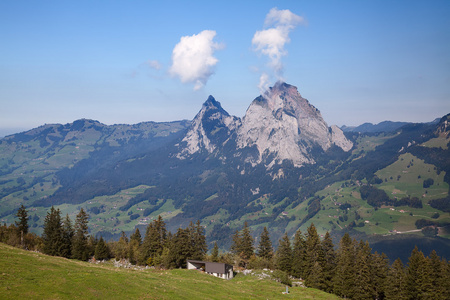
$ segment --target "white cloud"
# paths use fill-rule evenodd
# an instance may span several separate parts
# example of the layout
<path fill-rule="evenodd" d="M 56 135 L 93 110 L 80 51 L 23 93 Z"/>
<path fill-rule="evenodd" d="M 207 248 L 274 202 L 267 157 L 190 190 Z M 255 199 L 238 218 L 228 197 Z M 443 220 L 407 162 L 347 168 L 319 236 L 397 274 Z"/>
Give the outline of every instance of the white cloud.
<path fill-rule="evenodd" d="M 270 60 L 269 66 L 272 68 L 277 78 L 281 77 L 283 70 L 283 65 L 280 58 L 288 53 L 285 49 L 285 45 L 290 42 L 289 33 L 293 29 L 299 24 L 307 24 L 304 18 L 297 15 L 288 10 L 279 10 L 276 8 L 272 8 L 267 15 L 265 21 L 265 25 L 266 29 L 256 32 L 252 40 L 252 44 L 254 45 L 256 51 L 268 56 Z"/>
<path fill-rule="evenodd" d="M 215 51 L 223 48 L 223 45 L 215 42 L 213 40 L 216 35 L 216 32 L 212 30 L 205 30 L 196 35 L 181 37 L 180 42 L 174 47 L 172 55 L 172 66 L 170 67 L 169 72 L 172 76 L 176 76 L 180 78 L 181 82 L 186 83 L 194 83 L 194 90 L 197 90 L 203 87 L 214 72 L 214 68 L 218 61 L 218 59 L 213 56 Z"/>
<path fill-rule="evenodd" d="M 149 67 L 154 69 L 156 70 L 160 70 L 162 66 L 161 65 L 158 61 L 154 60 L 148 60 L 145 64 L 149 66 Z"/>
<path fill-rule="evenodd" d="M 269 81 L 269 77 L 267 73 L 263 72 L 260 77 L 260 81 L 259 82 L 258 87 L 260 91 L 261 95 L 266 91 L 269 89 L 270 82 Z"/>
<path fill-rule="evenodd" d="M 306 24 L 306 20 L 304 18 L 297 15 L 293 13 L 289 10 L 279 10 L 275 7 L 270 10 L 266 17 L 265 21 L 265 25 L 267 26 L 276 25 L 274 26 L 279 26 L 279 25 L 288 27 L 293 28 L 297 25 L 300 24 Z"/>

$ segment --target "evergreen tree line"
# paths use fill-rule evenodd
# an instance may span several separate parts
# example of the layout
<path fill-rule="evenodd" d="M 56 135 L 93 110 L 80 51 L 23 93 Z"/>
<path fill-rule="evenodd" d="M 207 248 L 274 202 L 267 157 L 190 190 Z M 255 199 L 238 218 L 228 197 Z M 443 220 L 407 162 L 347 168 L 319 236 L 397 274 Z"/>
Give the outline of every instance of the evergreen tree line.
<path fill-rule="evenodd" d="M 329 233 L 321 240 L 313 223 L 304 235 L 299 229 L 295 234 L 292 242 L 286 233 L 280 240 L 278 250 L 273 252 L 268 230 L 265 226 L 260 236 L 258 247 L 254 248 L 250 230 L 245 222 L 243 229 L 234 234 L 230 252 L 236 256 L 237 265 L 250 268 L 269 268 L 282 271 L 293 278 L 302 278 L 306 286 L 332 293 L 344 298 L 357 299 L 448 299 L 450 292 L 450 266 L 446 260 L 439 257 L 434 250 L 427 258 L 416 246 L 405 266 L 399 258 L 390 267 L 387 255 L 372 252 L 368 242 L 357 241 L 345 233 L 337 247 L 334 246 Z M 285 283 L 290 285 L 290 278 Z"/>
<path fill-rule="evenodd" d="M 122 260 L 129 260 L 132 264 L 145 265 L 166 268 L 186 268 L 186 261 L 189 259 L 201 260 L 205 258 L 207 251 L 207 247 L 204 229 L 197 220 L 196 224 L 192 223 L 186 228 L 179 228 L 175 234 L 167 231 L 165 223 L 160 216 L 147 226 L 145 235 L 143 239 L 138 228 L 134 232 L 129 239 L 123 231 L 119 241 L 115 242 L 113 241 L 108 243 L 112 257 Z"/>
<path fill-rule="evenodd" d="M 203 260 L 208 252 L 204 229 L 198 220 L 196 224 L 191 223 L 187 228 L 179 228 L 174 235 L 166 229 L 166 225 L 161 216 L 148 225 L 144 237 L 142 237 L 137 227 L 129 239 L 123 231 L 119 241 L 105 242 L 103 238 L 98 239 L 89 235 L 88 228 L 89 215 L 81 208 L 73 224 L 68 214 L 62 219 L 60 210 L 52 206 L 44 221 L 44 229 L 41 237 L 28 232 L 28 214 L 23 204 L 16 215 L 20 220 L 9 226 L 0 226 L 0 242 L 27 249 L 40 251 L 49 255 L 75 259 L 86 261 L 91 258 L 98 260 L 114 258 L 118 260 L 127 260 L 133 264 L 153 266 L 167 268 L 185 268 L 187 259 Z"/>

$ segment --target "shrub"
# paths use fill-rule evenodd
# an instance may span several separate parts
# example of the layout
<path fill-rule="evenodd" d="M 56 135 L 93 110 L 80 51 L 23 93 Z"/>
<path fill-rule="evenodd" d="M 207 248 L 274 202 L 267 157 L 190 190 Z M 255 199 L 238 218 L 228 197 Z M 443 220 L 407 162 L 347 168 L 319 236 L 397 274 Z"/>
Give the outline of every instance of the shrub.
<path fill-rule="evenodd" d="M 289 276 L 286 272 L 279 270 L 275 270 L 272 274 L 273 278 L 274 278 L 281 283 L 285 285 L 292 286 L 292 282 Z"/>
<path fill-rule="evenodd" d="M 140 217 L 140 215 L 138 214 L 133 214 L 131 215 L 130 216 L 130 220 L 134 220 Z"/>
<path fill-rule="evenodd" d="M 434 184 L 434 180 L 431 178 L 427 178 L 429 179 L 424 180 L 423 184 L 423 188 L 428 188 Z"/>
<path fill-rule="evenodd" d="M 433 215 L 431 217 L 431 218 L 436 219 L 438 219 L 440 216 L 441 215 L 437 212 L 433 213 Z"/>

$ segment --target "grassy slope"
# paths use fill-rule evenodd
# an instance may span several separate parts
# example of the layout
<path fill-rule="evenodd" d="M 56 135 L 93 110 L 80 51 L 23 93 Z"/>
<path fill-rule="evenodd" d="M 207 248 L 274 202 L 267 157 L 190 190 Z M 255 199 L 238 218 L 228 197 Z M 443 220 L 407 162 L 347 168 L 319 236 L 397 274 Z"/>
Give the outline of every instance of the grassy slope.
<path fill-rule="evenodd" d="M 337 297 L 317 290 L 298 287 L 290 288 L 290 295 L 281 294 L 286 289 L 283 285 L 271 280 L 260 280 L 256 277 L 239 275 L 232 280 L 228 281 L 190 270 L 137 270 L 121 269 L 106 265 L 96 265 L 83 262 L 56 257 L 52 257 L 37 253 L 17 249 L 0 243 L 0 299 L 23 299 L 27 298 L 36 299 L 96 299 L 100 298 L 127 299 L 143 298 L 154 299 L 274 299 L 278 298 L 299 299 L 337 299 Z"/>

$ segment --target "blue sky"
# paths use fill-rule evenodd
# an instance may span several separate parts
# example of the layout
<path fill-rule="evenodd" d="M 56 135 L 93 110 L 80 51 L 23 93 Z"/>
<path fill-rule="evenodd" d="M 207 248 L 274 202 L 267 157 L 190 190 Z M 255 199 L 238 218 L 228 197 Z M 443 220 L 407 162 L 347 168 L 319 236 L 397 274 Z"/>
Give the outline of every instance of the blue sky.
<path fill-rule="evenodd" d="M 0 1 L 0 135 L 33 128 L 46 123 L 68 123 L 81 118 L 94 119 L 106 124 L 126 123 L 132 124 L 144 121 L 169 121 L 193 118 L 209 95 L 213 95 L 230 114 L 242 117 L 252 100 L 261 93 L 261 74 L 267 75 L 265 83 L 271 86 L 280 78 L 297 87 L 302 96 L 318 108 L 329 125 L 357 125 L 367 122 L 378 123 L 385 120 L 419 122 L 426 122 L 450 113 L 450 1 Z M 285 38 L 276 48 L 270 48 L 279 36 L 271 36 L 259 43 L 255 38 L 257 32 L 268 32 L 274 29 Z M 271 59 L 265 50 L 275 50 Z M 193 48 L 199 50 L 189 54 Z"/>

